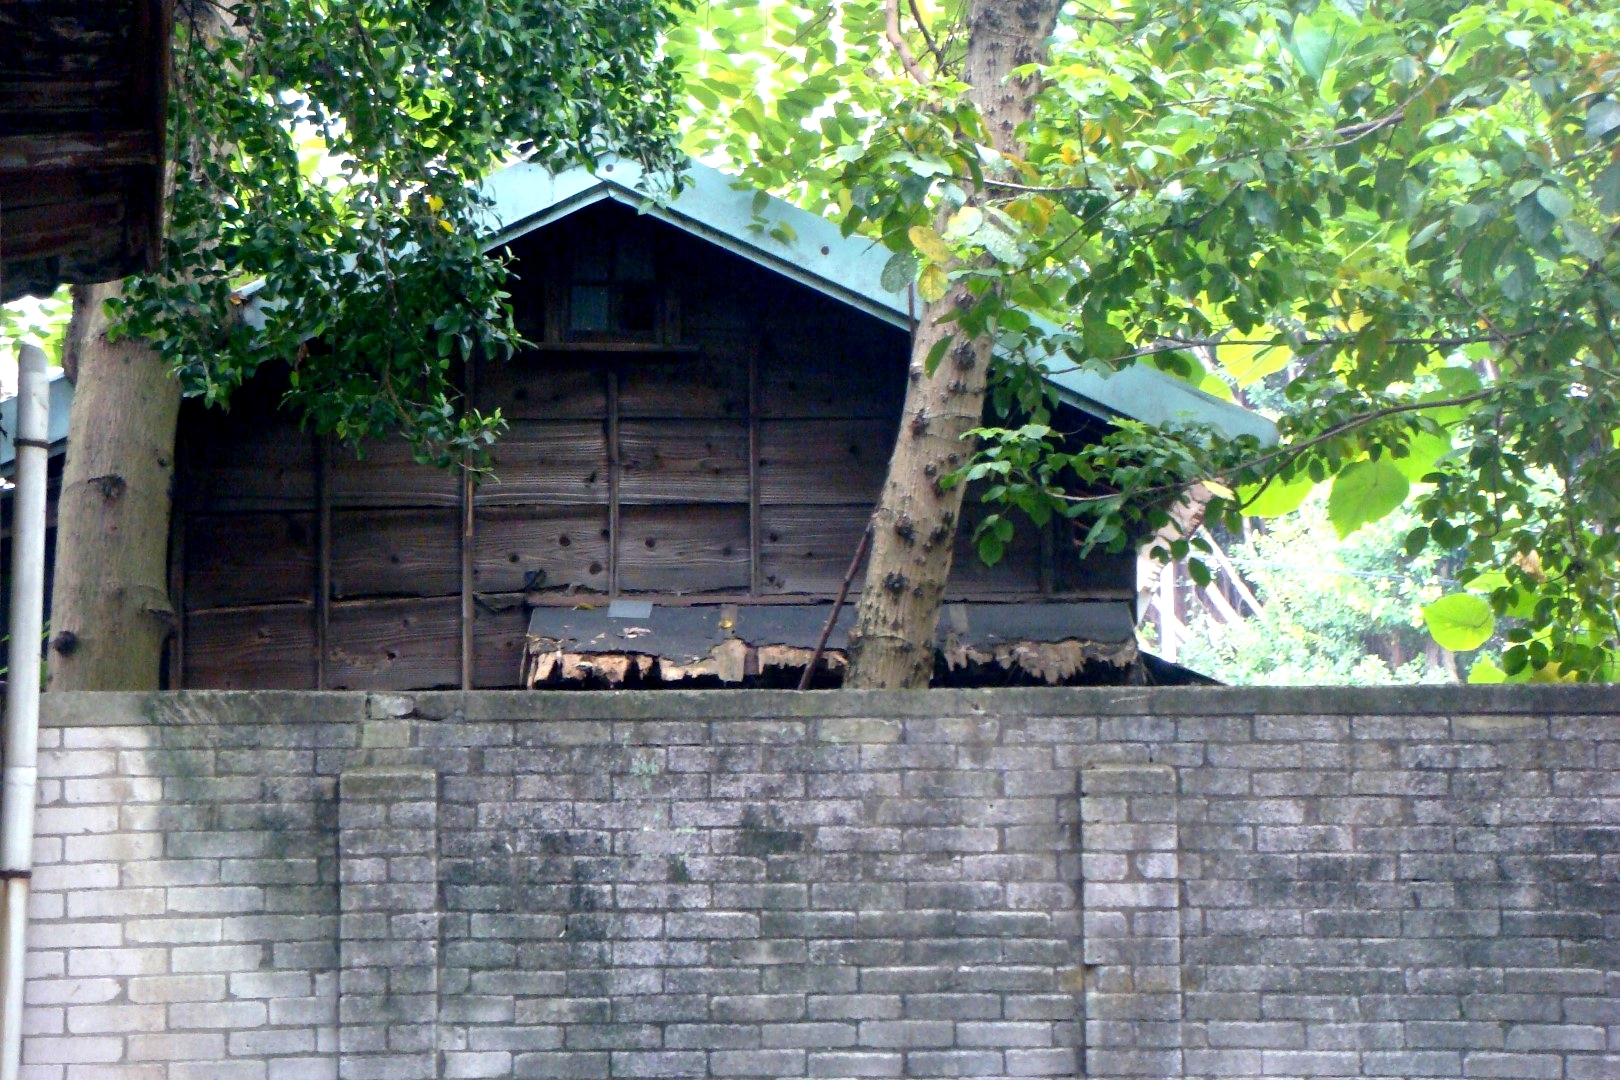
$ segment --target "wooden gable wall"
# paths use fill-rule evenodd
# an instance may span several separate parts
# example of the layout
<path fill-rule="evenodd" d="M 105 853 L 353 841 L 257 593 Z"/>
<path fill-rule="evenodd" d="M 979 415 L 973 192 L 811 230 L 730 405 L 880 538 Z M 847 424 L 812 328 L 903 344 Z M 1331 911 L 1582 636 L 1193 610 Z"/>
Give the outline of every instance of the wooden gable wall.
<path fill-rule="evenodd" d="M 245 391 L 228 414 L 188 406 L 182 420 L 173 584 L 185 615 L 171 666 L 185 687 L 407 688 L 516 686 L 529 606 L 600 604 L 614 596 L 642 595 L 667 603 L 768 603 L 824 601 L 836 593 L 881 486 L 899 419 L 908 349 L 905 333 L 625 207 L 604 203 L 513 243 L 515 315 L 534 346 L 505 364 L 477 364 L 466 381 L 473 400 L 508 419 L 491 475 L 479 483 L 416 464 L 400 440 L 352 451 L 314 438 L 275 409 L 276 388 L 268 384 Z M 1069 595 L 1129 598 L 1133 586 L 1129 559 L 1075 560 L 1071 544 L 1025 523 L 1001 565 L 988 569 L 970 552 L 971 525 L 981 511 L 969 506 L 949 593 L 950 598 L 1018 600 Z"/>

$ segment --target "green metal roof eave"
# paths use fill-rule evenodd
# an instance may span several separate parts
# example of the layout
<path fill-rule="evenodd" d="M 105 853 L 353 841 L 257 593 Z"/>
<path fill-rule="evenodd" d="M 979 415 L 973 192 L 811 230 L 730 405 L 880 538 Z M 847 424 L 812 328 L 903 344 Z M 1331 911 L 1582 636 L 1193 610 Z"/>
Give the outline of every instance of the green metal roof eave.
<path fill-rule="evenodd" d="M 66 379 L 64 371 L 57 366 L 48 370 L 49 402 L 49 417 L 47 441 L 51 444 L 51 453 L 56 453 L 65 443 L 68 435 L 70 410 L 73 398 L 73 385 Z M 15 444 L 17 397 L 13 394 L 0 400 L 0 475 L 10 476 L 13 471 L 16 454 Z"/>
<path fill-rule="evenodd" d="M 890 253 L 866 238 L 844 236 L 833 222 L 773 197 L 759 204 L 754 191 L 737 187 L 733 176 L 693 161 L 685 174 L 686 185 L 676 199 L 659 201 L 642 190 L 643 170 L 634 162 L 614 159 L 593 172 L 581 166 L 556 173 L 526 162 L 493 173 L 483 188 L 492 201 L 489 247 L 496 247 L 606 198 L 622 202 L 899 327 L 909 328 L 912 316 L 908 292 L 883 289 L 881 277 Z M 1119 415 L 1151 424 L 1202 423 L 1227 436 L 1251 435 L 1267 446 L 1278 441 L 1275 426 L 1261 415 L 1208 394 L 1165 372 L 1139 363 L 1107 375 L 1091 371 L 1051 371 L 1046 377 L 1072 405 L 1106 419 Z M 1058 328 L 1042 323 L 1050 333 Z"/>
<path fill-rule="evenodd" d="M 675 200 L 657 200 L 639 187 L 645 174 L 634 162 L 614 161 L 593 174 L 580 166 L 555 174 L 533 164 L 518 164 L 491 175 L 484 190 L 494 201 L 490 248 L 506 243 L 600 201 L 611 199 L 702 238 L 746 259 L 856 307 L 901 329 L 910 328 L 908 293 L 883 289 L 880 276 L 889 254 L 869 239 L 845 237 L 832 222 L 773 197 L 756 216 L 754 192 L 734 188 L 735 179 L 711 167 L 692 162 L 685 174 L 686 185 Z M 782 235 L 771 235 L 772 226 L 787 226 Z"/>
<path fill-rule="evenodd" d="M 1260 414 L 1212 396 L 1165 372 L 1137 363 L 1106 375 L 1091 371 L 1047 371 L 1046 380 L 1058 389 L 1060 398 L 1084 410 L 1095 412 L 1098 406 L 1111 413 L 1156 426 L 1176 424 L 1204 424 L 1229 437 L 1251 435 L 1263 446 L 1275 446 L 1279 437 L 1274 423 Z"/>

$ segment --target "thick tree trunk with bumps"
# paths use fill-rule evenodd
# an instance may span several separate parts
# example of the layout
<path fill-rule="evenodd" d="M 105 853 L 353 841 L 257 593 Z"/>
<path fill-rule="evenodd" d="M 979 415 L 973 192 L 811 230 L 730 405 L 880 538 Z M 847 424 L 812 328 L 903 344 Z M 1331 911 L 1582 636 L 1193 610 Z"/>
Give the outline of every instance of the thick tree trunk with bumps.
<path fill-rule="evenodd" d="M 176 425 L 181 394 L 159 353 L 137 339 L 108 340 L 104 300 L 118 295 L 118 284 L 77 288 L 73 320 L 66 347 L 75 390 L 58 517 L 48 665 L 50 690 L 158 690 L 163 646 L 175 623 L 167 585 L 167 556 Z"/>
<path fill-rule="evenodd" d="M 851 640 L 851 666 L 844 685 L 856 688 L 926 688 L 934 669 L 934 634 L 948 577 L 964 487 L 941 488 L 940 479 L 960 466 L 971 448 L 960 437 L 982 422 L 992 341 L 988 338 L 955 340 L 930 376 L 925 360 L 939 340 L 955 332 L 949 316 L 958 306 L 973 302 L 965 287 L 957 284 L 939 300 L 924 305 L 914 343 L 901 428 L 875 519 L 871 558 Z M 1030 117 L 1033 85 L 1010 76 L 1015 68 L 1042 60 L 1056 20 L 1059 0 L 973 0 L 969 12 L 969 34 L 964 76 L 997 150 L 1017 153 L 1016 129 Z"/>

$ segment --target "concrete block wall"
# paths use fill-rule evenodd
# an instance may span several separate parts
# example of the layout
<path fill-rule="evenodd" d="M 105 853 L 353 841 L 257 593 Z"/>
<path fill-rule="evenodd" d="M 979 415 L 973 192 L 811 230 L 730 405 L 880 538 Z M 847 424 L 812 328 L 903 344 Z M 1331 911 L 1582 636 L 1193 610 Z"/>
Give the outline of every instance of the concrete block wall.
<path fill-rule="evenodd" d="M 1620 694 L 1569 688 L 1281 691 L 1193 690 L 814 693 L 47 695 L 24 1076 L 32 1080 L 387 1080 L 548 1077 L 1409 1077 L 1620 1078 Z"/>

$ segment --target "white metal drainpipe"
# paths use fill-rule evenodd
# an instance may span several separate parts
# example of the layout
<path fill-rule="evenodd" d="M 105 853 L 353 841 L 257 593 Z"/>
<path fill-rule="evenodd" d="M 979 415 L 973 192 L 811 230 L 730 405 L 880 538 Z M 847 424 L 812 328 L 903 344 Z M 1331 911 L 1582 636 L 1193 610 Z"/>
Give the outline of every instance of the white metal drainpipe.
<path fill-rule="evenodd" d="M 0 779 L 0 879 L 3 883 L 3 934 L 0 944 L 0 1080 L 15 1080 L 19 1073 L 26 950 L 26 926 L 34 835 L 43 607 L 46 485 L 47 481 L 49 389 L 45 353 L 26 344 L 20 350 L 19 363 L 12 562 L 12 587 L 2 775 Z"/>

